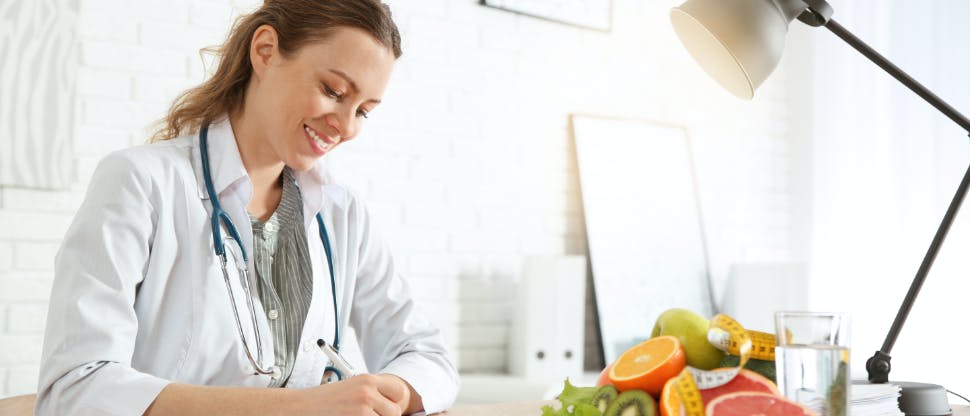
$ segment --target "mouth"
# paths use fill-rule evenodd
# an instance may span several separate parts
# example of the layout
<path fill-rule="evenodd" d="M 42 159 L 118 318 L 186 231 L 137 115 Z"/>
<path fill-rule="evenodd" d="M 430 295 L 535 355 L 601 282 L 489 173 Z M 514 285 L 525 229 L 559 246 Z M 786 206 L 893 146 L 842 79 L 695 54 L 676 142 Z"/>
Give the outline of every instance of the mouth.
<path fill-rule="evenodd" d="M 338 141 L 333 139 L 328 136 L 317 131 L 308 125 L 303 125 L 310 146 L 318 156 L 322 156 L 338 144 Z"/>

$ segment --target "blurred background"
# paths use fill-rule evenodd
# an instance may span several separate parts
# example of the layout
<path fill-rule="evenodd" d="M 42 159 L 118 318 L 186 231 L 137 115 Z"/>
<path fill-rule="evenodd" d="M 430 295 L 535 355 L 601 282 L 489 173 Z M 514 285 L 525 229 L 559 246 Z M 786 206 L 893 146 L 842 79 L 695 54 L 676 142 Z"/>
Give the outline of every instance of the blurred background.
<path fill-rule="evenodd" d="M 970 157 L 966 134 L 827 31 L 793 23 L 781 64 L 751 101 L 740 101 L 719 87 L 691 59 L 674 34 L 667 15 L 673 0 L 607 0 L 594 3 L 609 14 L 607 27 L 589 27 L 482 5 L 478 0 L 387 0 L 402 32 L 404 51 L 381 107 L 370 116 L 360 137 L 329 156 L 335 175 L 363 195 L 402 266 L 415 296 L 438 325 L 466 380 L 460 401 L 508 401 L 558 383 L 568 374 L 554 373 L 533 383 L 513 356 L 522 344 L 512 333 L 526 319 L 516 299 L 542 306 L 553 298 L 534 294 L 519 299 L 529 259 L 588 255 L 587 225 L 570 116 L 585 115 L 681 127 L 689 139 L 706 262 L 715 310 L 733 309 L 759 323 L 770 322 L 770 315 L 746 315 L 786 298 L 795 307 L 849 312 L 853 317 L 852 374 L 864 378 L 864 362 L 880 345 Z M 145 143 L 152 123 L 161 117 L 177 93 L 202 81 L 212 58 L 200 58 L 199 49 L 221 43 L 234 18 L 260 4 L 254 0 L 0 0 L 0 91 L 0 397 L 35 392 L 54 255 L 98 161 L 112 150 Z M 969 3 L 958 0 L 831 0 L 838 21 L 964 113 L 970 112 Z M 892 354 L 894 379 L 933 382 L 965 395 L 970 391 L 960 355 L 970 341 L 966 303 L 970 280 L 970 212 L 959 215 Z M 579 329 L 584 371 L 597 372 L 604 366 L 591 272 L 562 284 L 584 286 L 561 310 L 571 310 L 566 326 Z M 648 336 L 654 317 L 639 318 Z M 623 187 L 613 192 L 637 194 L 637 187 Z M 513 381 L 532 388 L 510 392 Z M 655 291 L 679 291 L 683 287 L 663 286 Z"/>

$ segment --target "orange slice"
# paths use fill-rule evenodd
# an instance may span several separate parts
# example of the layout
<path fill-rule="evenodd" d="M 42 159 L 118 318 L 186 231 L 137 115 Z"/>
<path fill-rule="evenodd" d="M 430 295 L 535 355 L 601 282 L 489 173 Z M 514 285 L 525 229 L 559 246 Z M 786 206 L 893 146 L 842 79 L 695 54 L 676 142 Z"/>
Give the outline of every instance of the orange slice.
<path fill-rule="evenodd" d="M 642 390 L 656 397 L 660 395 L 665 383 L 670 379 L 676 376 L 686 367 L 686 356 L 679 340 L 672 336 L 660 336 L 645 341 L 631 348 L 622 354 L 614 363 L 609 373 L 610 382 L 621 392 L 635 389 Z"/>
<path fill-rule="evenodd" d="M 680 411 L 681 401 L 679 396 L 676 391 L 674 386 L 676 379 L 672 378 L 663 387 L 658 406 L 660 409 L 661 416 L 680 416 Z"/>

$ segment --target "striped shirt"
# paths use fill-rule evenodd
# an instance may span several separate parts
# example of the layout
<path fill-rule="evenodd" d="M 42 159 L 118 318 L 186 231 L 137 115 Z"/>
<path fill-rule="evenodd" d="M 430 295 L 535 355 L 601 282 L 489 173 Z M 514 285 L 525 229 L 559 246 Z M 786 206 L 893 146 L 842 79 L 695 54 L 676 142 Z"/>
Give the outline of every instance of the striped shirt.
<path fill-rule="evenodd" d="M 293 173 L 288 167 L 283 170 L 283 190 L 281 202 L 269 219 L 265 223 L 250 215 L 254 236 L 254 257 L 258 293 L 272 333 L 275 347 L 275 363 L 283 371 L 280 379 L 271 381 L 270 387 L 281 387 L 285 385 L 292 371 L 303 327 L 312 298 L 312 273 L 306 235 L 303 225 L 302 198 Z"/>

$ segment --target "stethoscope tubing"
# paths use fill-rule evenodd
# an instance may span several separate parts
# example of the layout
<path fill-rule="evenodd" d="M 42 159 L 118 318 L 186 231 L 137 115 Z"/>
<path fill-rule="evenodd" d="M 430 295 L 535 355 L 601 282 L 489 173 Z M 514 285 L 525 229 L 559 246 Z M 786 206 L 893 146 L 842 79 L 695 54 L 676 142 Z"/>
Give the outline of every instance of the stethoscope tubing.
<path fill-rule="evenodd" d="M 257 322 L 252 292 L 249 282 L 248 256 L 237 229 L 226 212 L 222 208 L 213 184 L 210 169 L 207 138 L 209 123 L 201 124 L 199 135 L 199 141 L 204 182 L 212 208 L 211 223 L 214 251 L 220 261 L 221 268 L 231 305 L 238 334 L 245 350 L 246 355 L 256 374 L 279 376 L 280 370 L 275 364 L 266 369 L 260 364 L 263 360 L 261 333 Z M 243 260 L 241 284 L 247 296 L 247 304 L 256 343 L 256 354 L 254 355 L 243 330 L 235 298 L 231 288 L 231 281 L 227 269 L 228 262 L 224 242 L 221 233 L 221 226 L 225 226 L 232 240 L 236 242 Z M 316 218 L 320 235 L 326 255 L 330 276 L 334 316 L 334 349 L 339 351 L 339 322 L 335 279 L 331 243 L 322 215 L 318 211 Z M 343 379 L 342 374 L 338 371 L 338 378 Z"/>

